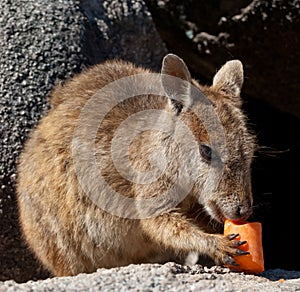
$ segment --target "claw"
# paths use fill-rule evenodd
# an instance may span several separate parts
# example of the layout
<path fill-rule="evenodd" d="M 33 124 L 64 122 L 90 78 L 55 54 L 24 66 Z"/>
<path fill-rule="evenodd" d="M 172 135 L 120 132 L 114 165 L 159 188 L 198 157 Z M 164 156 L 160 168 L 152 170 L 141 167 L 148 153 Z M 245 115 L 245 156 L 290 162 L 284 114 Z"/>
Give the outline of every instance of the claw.
<path fill-rule="evenodd" d="M 236 238 L 239 234 L 231 234 L 227 237 L 231 240 L 232 240 Z"/>
<path fill-rule="evenodd" d="M 226 265 L 235 266 L 239 266 L 233 258 L 234 257 L 228 256 L 224 259 L 224 261 Z"/>
<path fill-rule="evenodd" d="M 237 247 L 238 247 L 245 244 L 247 242 L 245 241 L 240 241 L 236 240 L 234 241 L 233 242 L 234 246 Z"/>
<path fill-rule="evenodd" d="M 238 249 L 236 251 L 236 255 L 245 255 L 250 254 L 250 252 Z"/>

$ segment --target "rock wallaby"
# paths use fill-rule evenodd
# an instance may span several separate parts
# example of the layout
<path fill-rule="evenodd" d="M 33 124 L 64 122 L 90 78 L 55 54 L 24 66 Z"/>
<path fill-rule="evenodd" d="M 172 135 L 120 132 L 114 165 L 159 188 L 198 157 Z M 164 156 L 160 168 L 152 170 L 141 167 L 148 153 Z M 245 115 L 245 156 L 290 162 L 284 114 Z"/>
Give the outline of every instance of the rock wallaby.
<path fill-rule="evenodd" d="M 101 267 L 107 268 L 142 263 L 163 263 L 169 261 L 184 263 L 189 254 L 198 254 L 200 265 L 206 257 L 216 265 L 235 264 L 233 256 L 244 254 L 238 247 L 245 243 L 233 239 L 237 235 L 223 236 L 220 231 L 225 219 L 247 219 L 252 214 L 251 165 L 255 148 L 255 137 L 247 131 L 246 118 L 241 109 L 242 101 L 240 95 L 243 82 L 243 66 L 239 60 L 231 60 L 224 64 L 214 77 L 211 86 L 201 85 L 192 78 L 184 60 L 173 54 L 168 54 L 163 58 L 161 72 L 157 73 L 120 60 L 113 60 L 91 67 L 63 84 L 56 86 L 49 97 L 51 107 L 32 132 L 25 145 L 18 162 L 17 192 L 20 222 L 26 242 L 41 263 L 55 276 L 75 275 L 82 272 L 89 273 Z"/>

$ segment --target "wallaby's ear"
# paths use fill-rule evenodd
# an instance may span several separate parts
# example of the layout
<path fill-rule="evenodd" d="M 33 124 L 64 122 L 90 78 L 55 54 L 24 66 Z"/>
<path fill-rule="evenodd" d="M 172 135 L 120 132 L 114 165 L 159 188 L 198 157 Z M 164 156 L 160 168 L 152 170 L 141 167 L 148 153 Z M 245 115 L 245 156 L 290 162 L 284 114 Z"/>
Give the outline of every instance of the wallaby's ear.
<path fill-rule="evenodd" d="M 240 98 L 241 89 L 244 81 L 243 67 L 242 63 L 238 60 L 233 60 L 226 62 L 216 74 L 213 79 L 213 87 L 217 90 L 222 92 L 227 95 L 235 101 L 237 102 Z"/>
<path fill-rule="evenodd" d="M 188 108 L 192 103 L 192 99 L 190 94 L 191 88 L 191 76 L 189 71 L 186 65 L 182 59 L 177 56 L 173 54 L 169 54 L 164 57 L 162 65 L 161 73 L 161 78 L 163 87 L 166 93 L 169 98 L 169 105 L 172 111 L 174 111 L 177 115 Z"/>

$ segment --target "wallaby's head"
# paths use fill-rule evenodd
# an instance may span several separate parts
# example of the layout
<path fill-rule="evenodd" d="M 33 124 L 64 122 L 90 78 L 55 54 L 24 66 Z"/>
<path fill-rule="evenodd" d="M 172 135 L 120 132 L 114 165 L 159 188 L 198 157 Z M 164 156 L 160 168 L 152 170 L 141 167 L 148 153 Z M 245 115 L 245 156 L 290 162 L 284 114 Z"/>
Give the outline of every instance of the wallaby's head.
<path fill-rule="evenodd" d="M 240 95 L 243 82 L 243 67 L 241 61 L 235 60 L 227 62 L 215 75 L 211 86 L 200 86 L 196 81 L 192 79 L 189 71 L 183 60 L 172 54 L 168 54 L 163 61 L 161 73 L 163 87 L 168 97 L 167 110 L 187 125 L 192 132 L 197 142 L 199 154 L 196 164 L 198 165 L 195 176 L 195 183 L 190 195 L 196 198 L 211 217 L 220 222 L 224 222 L 226 218 L 235 220 L 240 219 L 246 219 L 252 214 L 251 167 L 255 146 L 253 136 L 248 132 L 244 115 L 241 109 L 242 101 Z M 201 92 L 204 98 L 200 98 L 196 91 Z"/>

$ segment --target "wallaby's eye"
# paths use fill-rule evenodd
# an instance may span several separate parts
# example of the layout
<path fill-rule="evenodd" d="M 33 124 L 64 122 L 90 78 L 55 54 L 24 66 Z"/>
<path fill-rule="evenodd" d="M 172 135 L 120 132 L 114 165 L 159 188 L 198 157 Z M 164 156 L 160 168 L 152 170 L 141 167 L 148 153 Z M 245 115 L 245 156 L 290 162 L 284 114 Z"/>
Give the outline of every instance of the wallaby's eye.
<path fill-rule="evenodd" d="M 212 156 L 212 149 L 208 146 L 204 144 L 201 144 L 200 147 L 200 154 L 204 160 L 208 163 L 211 162 Z"/>

